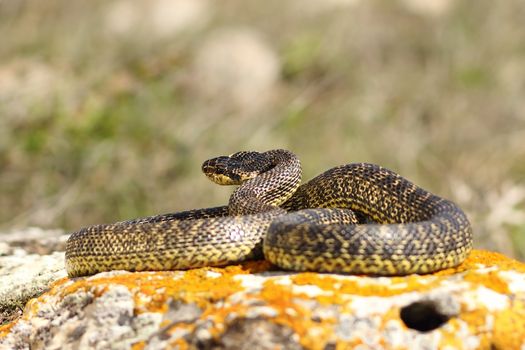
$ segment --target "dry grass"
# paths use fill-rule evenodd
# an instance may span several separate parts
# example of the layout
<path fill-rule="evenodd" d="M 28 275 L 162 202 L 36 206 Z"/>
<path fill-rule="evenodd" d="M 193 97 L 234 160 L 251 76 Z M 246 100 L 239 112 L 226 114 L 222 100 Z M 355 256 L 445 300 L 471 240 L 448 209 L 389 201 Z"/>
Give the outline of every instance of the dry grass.
<path fill-rule="evenodd" d="M 473 222 L 477 245 L 525 259 L 525 34 L 522 24 L 525 13 L 525 2 L 518 0 L 499 2 L 484 0 L 454 1 L 448 11 L 434 15 L 413 12 L 400 1 L 364 1 L 334 9 L 317 10 L 301 1 L 279 2 L 222 1 L 220 5 L 206 2 L 208 9 L 181 31 L 142 5 L 139 17 L 155 18 L 155 22 L 129 26 L 135 18 L 122 9 L 114 13 L 117 3 L 102 1 L 81 2 L 28 0 L 0 2 L 0 188 L 0 223 L 3 228 L 32 225 L 73 229 L 86 225 L 196 207 L 224 204 L 231 189 L 215 187 L 199 174 L 201 161 L 209 157 L 245 149 L 289 148 L 302 157 L 306 180 L 329 167 L 348 162 L 365 161 L 386 165 L 426 188 L 460 203 Z M 275 53 L 281 67 L 277 83 L 271 86 L 272 97 L 252 106 L 250 99 L 238 105 L 229 94 L 205 97 L 201 91 L 209 81 L 200 79 L 195 64 L 204 43 L 224 28 L 256 31 Z"/>

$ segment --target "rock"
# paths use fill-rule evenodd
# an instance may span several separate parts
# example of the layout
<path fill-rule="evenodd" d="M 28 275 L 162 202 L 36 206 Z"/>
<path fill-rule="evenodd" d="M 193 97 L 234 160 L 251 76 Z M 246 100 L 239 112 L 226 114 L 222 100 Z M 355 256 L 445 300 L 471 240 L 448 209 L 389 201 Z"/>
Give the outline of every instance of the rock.
<path fill-rule="evenodd" d="M 0 244 L 0 288 L 0 324 L 17 317 L 28 300 L 41 294 L 48 288 L 50 284 L 67 275 L 64 266 L 64 254 L 58 250 L 64 250 L 67 237 L 61 230 L 44 230 L 37 228 L 29 228 L 1 235 L 3 240 Z"/>
<path fill-rule="evenodd" d="M 367 349 L 440 349 L 445 348 L 480 349 L 523 349 L 525 345 L 525 265 L 497 253 L 475 250 L 461 266 L 429 275 L 414 275 L 393 278 L 308 273 L 293 273 L 274 270 L 269 263 L 262 261 L 221 268 L 205 268 L 183 271 L 129 273 L 120 271 L 107 272 L 84 278 L 58 279 L 47 292 L 28 302 L 20 319 L 0 327 L 0 347 L 22 349 L 86 349 L 90 348 L 133 349 L 197 348 L 202 349 L 333 349 L 343 347 Z"/>
<path fill-rule="evenodd" d="M 46 230 L 35 227 L 31 227 L 21 230 L 17 230 L 7 233 L 0 233 L 3 241 L 0 247 L 0 256 L 13 254 L 17 250 L 23 250 L 23 252 L 19 252 L 19 254 L 27 254 L 27 253 L 43 255 L 52 253 L 58 251 L 64 251 L 67 239 L 69 235 L 65 234 L 63 230 Z"/>

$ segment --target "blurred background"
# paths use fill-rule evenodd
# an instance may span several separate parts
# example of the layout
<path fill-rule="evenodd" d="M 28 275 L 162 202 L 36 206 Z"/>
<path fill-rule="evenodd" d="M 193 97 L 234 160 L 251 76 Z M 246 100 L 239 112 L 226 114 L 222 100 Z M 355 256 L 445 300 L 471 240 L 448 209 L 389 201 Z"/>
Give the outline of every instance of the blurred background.
<path fill-rule="evenodd" d="M 503 252 L 519 259 L 525 259 L 525 2 L 521 0 L 494 1 L 488 0 L 299 0 L 281 1 L 141 0 L 130 1 L 0 0 L 0 230 L 31 226 L 75 230 L 83 226 L 193 208 L 226 204 L 232 189 L 211 184 L 199 171 L 204 159 L 241 150 L 291 149 L 302 159 L 305 181 L 333 166 L 353 162 L 374 162 L 392 169 L 425 188 L 453 200 L 465 209 L 474 227 L 476 246 Z"/>

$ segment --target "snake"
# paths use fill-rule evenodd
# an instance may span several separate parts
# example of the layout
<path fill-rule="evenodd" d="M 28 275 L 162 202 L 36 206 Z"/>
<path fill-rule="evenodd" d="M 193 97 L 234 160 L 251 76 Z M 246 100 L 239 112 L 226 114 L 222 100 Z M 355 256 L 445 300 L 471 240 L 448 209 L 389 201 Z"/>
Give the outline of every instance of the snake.
<path fill-rule="evenodd" d="M 368 163 L 351 163 L 332 168 L 301 185 L 302 171 L 298 157 L 289 150 L 276 149 L 263 152 L 243 151 L 210 159 L 203 163 L 202 170 L 209 179 L 220 185 L 237 185 L 226 205 L 151 216 L 108 224 L 99 224 L 85 227 L 71 234 L 66 243 L 65 264 L 69 277 L 77 277 L 115 270 L 140 271 L 165 270 L 183 270 L 202 267 L 236 264 L 249 260 L 265 259 L 283 270 L 385 276 L 425 274 L 457 266 L 466 259 L 473 245 L 471 224 L 462 209 L 453 202 L 431 193 L 398 174 L 379 165 Z"/>

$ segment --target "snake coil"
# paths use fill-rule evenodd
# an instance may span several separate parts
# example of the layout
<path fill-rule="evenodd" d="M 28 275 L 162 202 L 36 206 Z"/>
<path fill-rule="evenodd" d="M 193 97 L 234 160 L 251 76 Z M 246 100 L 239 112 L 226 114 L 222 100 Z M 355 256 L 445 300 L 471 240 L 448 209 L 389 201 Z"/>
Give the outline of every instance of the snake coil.
<path fill-rule="evenodd" d="M 154 270 L 170 270 L 231 264 L 250 259 L 266 258 L 274 264 L 289 270 L 382 275 L 402 275 L 414 273 L 428 273 L 458 265 L 467 257 L 472 247 L 472 230 L 466 215 L 458 206 L 419 187 L 397 174 L 378 165 L 363 163 L 348 164 L 333 168 L 301 185 L 301 164 L 294 154 L 285 150 L 273 150 L 265 152 L 241 152 L 208 160 L 202 166 L 204 173 L 212 180 L 220 184 L 239 184 L 226 206 L 159 215 L 111 224 L 97 225 L 84 228 L 72 234 L 66 244 L 66 270 L 71 277 L 118 269 L 133 271 Z"/>

